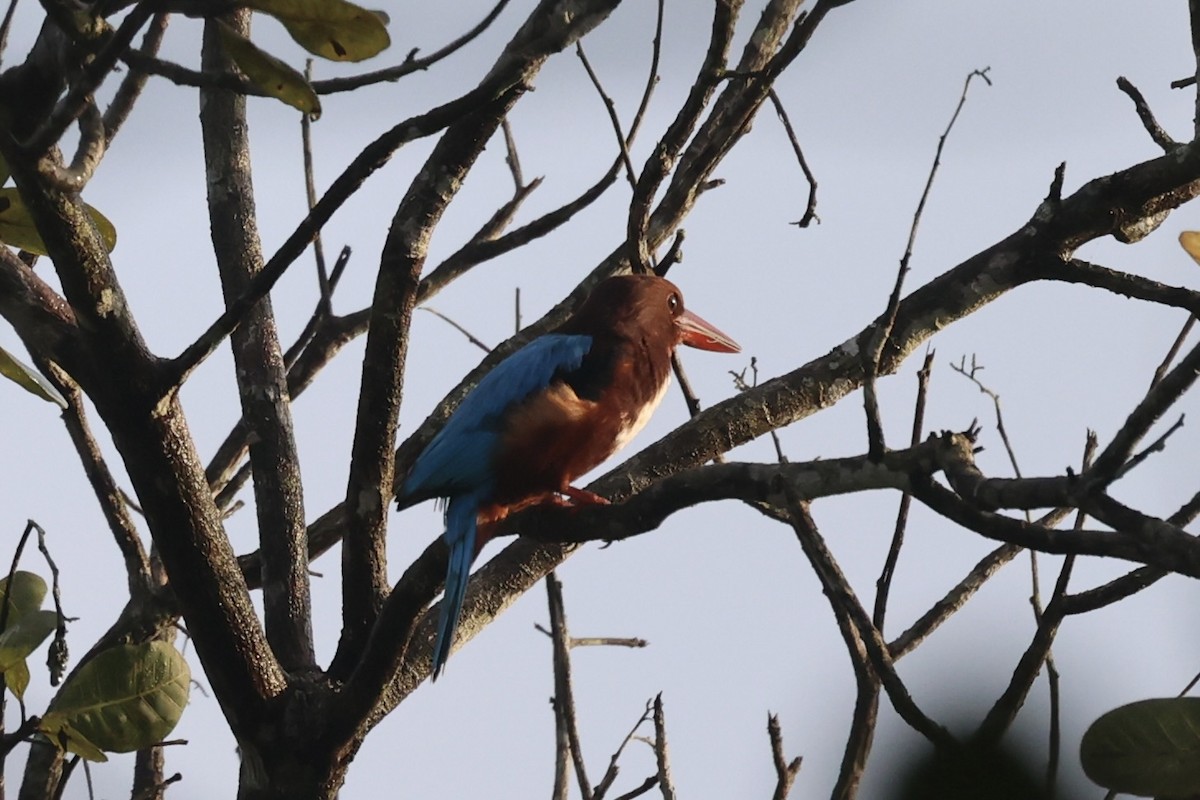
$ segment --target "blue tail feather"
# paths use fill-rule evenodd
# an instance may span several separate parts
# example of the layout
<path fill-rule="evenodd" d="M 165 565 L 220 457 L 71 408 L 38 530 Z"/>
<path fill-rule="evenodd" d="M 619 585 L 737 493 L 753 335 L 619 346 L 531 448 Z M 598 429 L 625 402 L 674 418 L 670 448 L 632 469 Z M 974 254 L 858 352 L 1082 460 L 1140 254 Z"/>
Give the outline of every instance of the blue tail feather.
<path fill-rule="evenodd" d="M 452 497 L 446 507 L 446 527 L 445 538 L 450 551 L 444 597 L 441 605 L 433 658 L 432 679 L 436 680 L 440 675 L 450 654 L 464 599 L 471 566 L 475 556 L 476 524 L 478 501 L 473 495 Z"/>

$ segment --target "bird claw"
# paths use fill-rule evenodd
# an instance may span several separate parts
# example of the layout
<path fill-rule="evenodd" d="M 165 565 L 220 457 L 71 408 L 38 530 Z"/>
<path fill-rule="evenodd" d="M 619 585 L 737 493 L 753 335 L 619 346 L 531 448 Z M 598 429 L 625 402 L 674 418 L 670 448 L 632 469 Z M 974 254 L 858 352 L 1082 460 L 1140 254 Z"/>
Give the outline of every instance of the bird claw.
<path fill-rule="evenodd" d="M 594 505 L 610 505 L 610 501 L 606 498 L 590 491 L 570 486 L 567 486 L 561 493 L 565 498 L 565 505 L 573 506 Z"/>

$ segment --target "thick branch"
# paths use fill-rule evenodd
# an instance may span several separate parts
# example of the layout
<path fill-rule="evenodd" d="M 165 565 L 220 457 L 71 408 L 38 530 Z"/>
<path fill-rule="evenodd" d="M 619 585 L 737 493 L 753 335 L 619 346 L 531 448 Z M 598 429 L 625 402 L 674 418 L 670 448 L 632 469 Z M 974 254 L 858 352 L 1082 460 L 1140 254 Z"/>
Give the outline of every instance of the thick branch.
<path fill-rule="evenodd" d="M 231 340 L 243 419 L 249 421 L 248 428 L 259 538 L 264 557 L 263 585 L 264 618 L 268 640 L 284 668 L 292 671 L 316 665 L 312 639 L 306 532 L 301 475 L 293 431 L 286 375 L 270 298 L 266 297 L 246 313 L 247 324 L 235 330 Z M 236 302 L 262 267 L 262 251 L 257 226 L 245 97 L 219 89 L 205 89 L 200 92 L 200 115 L 206 163 L 210 225 L 215 257 L 227 305 Z M 206 68 L 227 68 L 230 64 L 219 39 L 216 20 L 207 21 L 202 58 Z M 229 20 L 244 36 L 249 34 L 249 11 L 240 11 Z"/>

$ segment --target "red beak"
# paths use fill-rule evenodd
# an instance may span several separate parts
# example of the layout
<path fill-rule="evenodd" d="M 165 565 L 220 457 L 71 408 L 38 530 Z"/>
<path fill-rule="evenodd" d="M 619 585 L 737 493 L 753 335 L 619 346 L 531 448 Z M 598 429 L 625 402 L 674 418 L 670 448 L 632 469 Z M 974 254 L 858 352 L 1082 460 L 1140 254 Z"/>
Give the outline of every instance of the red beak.
<path fill-rule="evenodd" d="M 740 345 L 714 326 L 689 311 L 684 311 L 675 321 L 681 332 L 680 341 L 684 344 L 695 348 L 717 352 L 736 353 L 741 351 Z"/>

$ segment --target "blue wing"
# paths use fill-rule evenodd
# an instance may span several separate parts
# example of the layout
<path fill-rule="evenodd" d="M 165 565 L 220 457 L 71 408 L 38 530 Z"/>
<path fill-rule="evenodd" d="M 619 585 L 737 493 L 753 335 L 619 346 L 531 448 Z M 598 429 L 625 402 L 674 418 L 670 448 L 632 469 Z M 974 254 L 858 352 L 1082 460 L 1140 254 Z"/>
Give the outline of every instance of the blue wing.
<path fill-rule="evenodd" d="M 592 337 L 584 335 L 548 334 L 534 340 L 499 363 L 464 399 L 441 430 L 418 457 L 400 489 L 400 497 L 435 497 L 475 491 L 492 483 L 491 458 L 503 431 L 503 415 L 508 408 L 550 384 L 556 375 L 577 369 L 592 345 Z"/>

